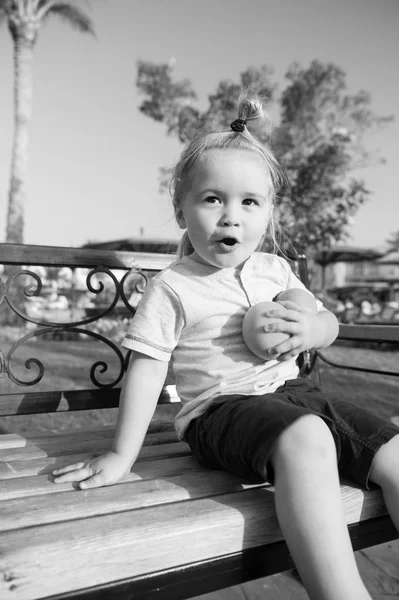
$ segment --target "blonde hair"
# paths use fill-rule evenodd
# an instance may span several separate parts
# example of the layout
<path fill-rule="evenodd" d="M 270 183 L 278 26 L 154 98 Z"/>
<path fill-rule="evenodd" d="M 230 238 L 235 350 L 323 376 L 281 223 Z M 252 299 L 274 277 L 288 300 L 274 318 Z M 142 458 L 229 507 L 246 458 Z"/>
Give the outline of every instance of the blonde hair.
<path fill-rule="evenodd" d="M 234 149 L 252 151 L 258 154 L 265 161 L 270 175 L 272 186 L 271 200 L 272 204 L 271 217 L 266 232 L 256 250 L 261 251 L 266 249 L 266 234 L 268 234 L 272 244 L 272 251 L 276 252 L 281 249 L 277 240 L 279 228 L 273 209 L 278 190 L 285 181 L 285 176 L 278 162 L 270 148 L 249 131 L 246 125 L 248 121 L 267 120 L 263 107 L 262 101 L 257 96 L 247 97 L 244 93 L 239 96 L 237 108 L 237 119 L 246 122 L 241 131 L 235 131 L 231 130 L 213 133 L 199 134 L 182 153 L 180 159 L 174 169 L 171 185 L 172 200 L 175 214 L 179 211 L 187 183 L 190 179 L 194 165 L 205 152 L 216 149 Z M 179 257 L 191 254 L 194 250 L 187 231 L 185 231 L 180 242 L 178 250 Z"/>

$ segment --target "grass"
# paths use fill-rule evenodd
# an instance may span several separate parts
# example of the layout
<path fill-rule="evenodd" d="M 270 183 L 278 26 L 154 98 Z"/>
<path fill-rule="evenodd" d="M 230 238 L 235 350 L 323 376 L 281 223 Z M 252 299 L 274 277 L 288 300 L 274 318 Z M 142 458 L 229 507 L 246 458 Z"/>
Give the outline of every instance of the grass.
<path fill-rule="evenodd" d="M 108 370 L 103 374 L 98 373 L 98 378 L 104 383 L 108 383 L 116 379 L 119 372 L 119 360 L 113 351 L 102 343 L 92 340 L 58 341 L 37 339 L 22 346 L 14 353 L 10 366 L 14 375 L 25 381 L 33 380 L 38 372 L 34 365 L 30 370 L 25 367 L 25 360 L 36 357 L 43 363 L 45 370 L 44 378 L 37 385 L 29 387 L 15 385 L 5 374 L 1 382 L 1 393 L 22 393 L 42 391 L 87 389 L 94 387 L 90 379 L 90 367 L 100 359 L 108 363 Z M 321 363 L 313 376 L 319 379 L 323 387 L 330 392 L 343 394 L 347 399 L 360 406 L 366 407 L 385 419 L 399 418 L 399 378 L 350 371 L 346 369 L 335 369 Z M 48 415 L 22 415 L 14 417 L 1 417 L 0 424 L 3 430 L 23 432 L 35 430 L 56 429 L 74 429 L 80 427 L 94 427 L 99 425 L 115 423 L 117 408 L 107 410 L 83 411 L 76 413 L 56 413 Z M 394 371 L 398 371 L 398 351 L 363 348 L 355 348 L 348 345 L 334 345 L 323 352 L 327 357 L 341 364 Z M 0 347 L 6 355 L 11 346 L 11 342 L 0 338 Z"/>
<path fill-rule="evenodd" d="M 94 386 L 90 379 L 90 368 L 95 362 L 103 360 L 108 364 L 108 370 L 103 374 L 99 373 L 95 374 L 103 384 L 108 384 L 117 378 L 120 368 L 120 363 L 116 354 L 103 343 L 84 339 L 60 341 L 37 339 L 21 346 L 14 352 L 10 365 L 12 373 L 19 379 L 26 382 L 34 380 L 38 374 L 38 368 L 33 365 L 30 369 L 25 366 L 26 361 L 32 358 L 38 358 L 45 368 L 45 374 L 41 381 L 34 386 L 28 388 L 17 385 L 7 378 L 2 381 L 2 393 L 21 393 L 21 391 L 49 391 L 85 389 Z M 11 342 L 0 341 L 4 353 L 8 352 L 11 347 Z"/>
<path fill-rule="evenodd" d="M 97 373 L 98 379 L 103 383 L 109 383 L 115 380 L 119 374 L 120 366 L 119 360 L 113 351 L 102 343 L 93 340 L 59 341 L 45 340 L 38 339 L 21 346 L 16 350 L 10 363 L 10 368 L 14 376 L 24 381 L 32 381 L 38 376 L 38 369 L 34 364 L 31 369 L 26 368 L 25 363 L 29 358 L 36 358 L 41 361 L 45 369 L 43 379 L 37 384 L 29 387 L 17 385 L 4 374 L 1 383 L 1 394 L 17 394 L 33 392 L 86 389 L 95 387 L 90 379 L 90 368 L 96 361 L 103 360 L 108 364 L 108 370 L 103 374 Z M 85 428 L 116 423 L 117 409 L 99 409 L 95 410 L 64 413 L 10 416 L 0 417 L 0 431 L 15 431 L 21 433 L 29 431 L 41 431 L 49 429 L 75 429 L 80 427 Z M 0 346 L 5 356 L 11 347 L 12 342 L 0 339 Z"/>

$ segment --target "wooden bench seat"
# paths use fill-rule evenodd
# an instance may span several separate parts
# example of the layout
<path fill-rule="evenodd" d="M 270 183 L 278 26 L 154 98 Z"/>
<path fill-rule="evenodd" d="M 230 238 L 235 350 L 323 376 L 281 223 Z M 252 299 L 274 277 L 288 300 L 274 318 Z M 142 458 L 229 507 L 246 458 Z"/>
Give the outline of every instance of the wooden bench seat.
<path fill-rule="evenodd" d="M 118 485 L 85 491 L 77 490 L 70 484 L 54 484 L 50 473 L 54 468 L 87 458 L 110 447 L 113 427 L 102 428 L 69 432 L 32 433 L 28 435 L 4 434 L 0 436 L 0 549 L 0 566 L 3 577 L 0 581 L 1 600 L 74 596 L 93 593 L 93 597 L 116 598 L 128 587 L 133 598 L 183 598 L 207 590 L 208 581 L 196 581 L 195 572 L 200 579 L 201 567 L 207 563 L 207 570 L 230 562 L 232 571 L 239 569 L 235 562 L 241 562 L 241 570 L 245 567 L 245 552 L 263 547 L 263 565 L 256 564 L 260 574 L 269 574 L 290 566 L 289 552 L 281 550 L 282 538 L 274 510 L 273 487 L 269 485 L 248 485 L 228 473 L 203 469 L 191 454 L 187 445 L 176 441 L 172 432 L 149 434 L 131 473 Z M 378 527 L 386 510 L 379 490 L 366 491 L 343 484 L 341 490 L 348 524 L 368 523 Z M 381 533 L 385 539 L 396 537 L 396 532 L 388 526 Z M 169 584 L 165 584 L 170 569 Z"/>

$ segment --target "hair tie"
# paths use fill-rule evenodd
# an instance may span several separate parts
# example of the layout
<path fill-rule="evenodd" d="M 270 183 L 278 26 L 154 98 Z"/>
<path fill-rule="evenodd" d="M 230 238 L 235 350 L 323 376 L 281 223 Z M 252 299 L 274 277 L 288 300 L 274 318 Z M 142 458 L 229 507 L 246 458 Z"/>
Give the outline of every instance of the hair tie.
<path fill-rule="evenodd" d="M 245 128 L 246 122 L 246 120 L 242 119 L 235 119 L 230 125 L 232 131 L 237 132 L 243 132 Z"/>

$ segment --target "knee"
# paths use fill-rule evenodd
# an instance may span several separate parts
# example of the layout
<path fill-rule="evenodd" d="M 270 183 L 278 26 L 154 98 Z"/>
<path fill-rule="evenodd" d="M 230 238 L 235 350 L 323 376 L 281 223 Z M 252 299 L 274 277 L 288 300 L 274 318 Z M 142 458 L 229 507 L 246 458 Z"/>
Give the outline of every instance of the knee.
<path fill-rule="evenodd" d="M 327 425 L 321 417 L 309 414 L 301 417 L 287 428 L 280 436 L 277 442 L 273 458 L 273 462 L 276 467 L 278 463 L 292 462 L 297 466 L 301 463 L 308 465 L 323 462 L 334 462 L 336 465 L 337 458 L 334 440 L 330 431 Z"/>
<path fill-rule="evenodd" d="M 392 485 L 399 488 L 399 435 L 397 435 L 384 445 L 383 444 L 376 454 L 373 461 L 369 476 L 370 480 L 382 487 Z"/>

